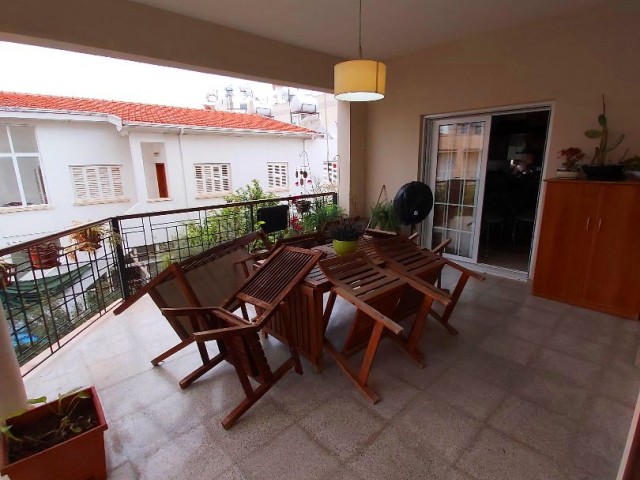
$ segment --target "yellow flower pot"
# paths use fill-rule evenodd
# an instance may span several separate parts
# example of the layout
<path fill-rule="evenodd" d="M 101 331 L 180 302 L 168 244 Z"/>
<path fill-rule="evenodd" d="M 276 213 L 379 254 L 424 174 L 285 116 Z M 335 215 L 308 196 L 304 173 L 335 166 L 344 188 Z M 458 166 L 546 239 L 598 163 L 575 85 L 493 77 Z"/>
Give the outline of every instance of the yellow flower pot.
<path fill-rule="evenodd" d="M 354 252 L 358 249 L 358 240 L 348 241 L 333 240 L 333 247 L 337 255 L 343 255 Z"/>

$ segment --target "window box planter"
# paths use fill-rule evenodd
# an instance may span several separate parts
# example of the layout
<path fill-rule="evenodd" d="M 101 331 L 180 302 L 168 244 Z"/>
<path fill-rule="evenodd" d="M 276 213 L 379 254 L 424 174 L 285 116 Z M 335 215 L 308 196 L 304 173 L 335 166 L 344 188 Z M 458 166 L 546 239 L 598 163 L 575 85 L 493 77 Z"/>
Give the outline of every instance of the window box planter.
<path fill-rule="evenodd" d="M 89 393 L 89 398 L 81 398 L 75 411 L 95 415 L 96 425 L 85 431 L 75 435 L 62 442 L 38 452 L 16 460 L 11 460 L 14 454 L 16 443 L 2 434 L 2 457 L 0 457 L 0 474 L 7 475 L 13 480 L 47 479 L 66 480 L 85 480 L 91 478 L 98 480 L 106 480 L 106 465 L 104 443 L 104 431 L 108 428 L 95 388 L 91 387 L 80 391 Z M 55 413 L 58 400 L 54 401 L 7 420 L 6 424 L 12 426 L 11 432 L 17 436 L 55 429 L 60 420 Z M 63 398 L 60 402 L 63 410 L 77 397 L 77 393 Z"/>

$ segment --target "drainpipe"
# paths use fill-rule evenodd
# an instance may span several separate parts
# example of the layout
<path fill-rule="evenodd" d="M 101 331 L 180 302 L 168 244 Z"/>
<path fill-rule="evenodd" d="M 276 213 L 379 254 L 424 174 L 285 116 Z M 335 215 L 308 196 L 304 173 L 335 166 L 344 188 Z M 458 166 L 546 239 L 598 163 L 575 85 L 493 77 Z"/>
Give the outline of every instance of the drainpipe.
<path fill-rule="evenodd" d="M 0 304 L 0 418 L 4 418 L 18 411 L 28 408 L 26 391 L 22 379 L 19 366 L 10 337 L 4 310 Z"/>
<path fill-rule="evenodd" d="M 182 173 L 183 186 L 183 190 L 185 198 L 185 203 L 186 201 L 185 207 L 188 208 L 190 207 L 189 196 L 187 189 L 186 173 L 184 166 L 183 150 L 182 141 L 182 137 L 184 133 L 184 128 L 181 127 L 178 135 L 179 147 L 180 165 Z"/>

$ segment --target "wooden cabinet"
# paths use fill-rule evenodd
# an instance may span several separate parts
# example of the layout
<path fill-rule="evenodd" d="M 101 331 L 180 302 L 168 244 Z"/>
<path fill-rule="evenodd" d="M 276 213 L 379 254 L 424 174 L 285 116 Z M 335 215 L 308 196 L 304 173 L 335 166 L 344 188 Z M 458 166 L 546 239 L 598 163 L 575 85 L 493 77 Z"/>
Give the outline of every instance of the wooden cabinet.
<path fill-rule="evenodd" d="M 533 294 L 552 299 L 628 318 L 638 319 L 640 312 L 640 182 L 599 182 L 575 180 L 547 180 L 546 192 L 533 281 Z"/>

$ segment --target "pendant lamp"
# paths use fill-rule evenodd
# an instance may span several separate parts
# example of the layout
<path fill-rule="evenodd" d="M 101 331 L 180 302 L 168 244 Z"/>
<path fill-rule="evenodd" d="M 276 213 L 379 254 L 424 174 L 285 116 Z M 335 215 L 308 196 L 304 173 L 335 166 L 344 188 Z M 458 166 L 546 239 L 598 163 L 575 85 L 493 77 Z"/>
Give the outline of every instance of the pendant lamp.
<path fill-rule="evenodd" d="M 362 30 L 361 26 L 362 22 L 362 0 L 359 0 L 359 59 L 346 61 L 335 65 L 334 70 L 334 95 L 337 100 L 346 101 L 374 101 L 384 98 L 386 82 L 386 67 L 384 63 L 373 60 L 367 60 L 362 58 Z"/>

